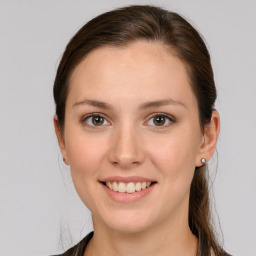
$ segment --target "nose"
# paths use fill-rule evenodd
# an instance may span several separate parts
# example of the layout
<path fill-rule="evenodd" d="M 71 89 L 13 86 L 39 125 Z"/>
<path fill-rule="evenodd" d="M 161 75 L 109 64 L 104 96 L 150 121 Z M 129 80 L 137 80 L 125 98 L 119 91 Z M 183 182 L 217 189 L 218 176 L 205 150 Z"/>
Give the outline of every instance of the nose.
<path fill-rule="evenodd" d="M 112 139 L 110 143 L 110 148 L 108 156 L 109 160 L 112 164 L 117 166 L 123 169 L 130 169 L 143 163 L 145 159 L 145 152 L 143 148 L 143 144 L 142 137 L 138 130 L 130 124 L 126 124 L 112 132 L 113 134 Z"/>

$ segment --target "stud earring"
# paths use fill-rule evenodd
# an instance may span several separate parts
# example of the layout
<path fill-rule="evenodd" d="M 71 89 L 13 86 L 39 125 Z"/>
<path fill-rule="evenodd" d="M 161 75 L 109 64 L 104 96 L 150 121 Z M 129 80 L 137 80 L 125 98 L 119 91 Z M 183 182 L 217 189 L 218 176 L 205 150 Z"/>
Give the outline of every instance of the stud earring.
<path fill-rule="evenodd" d="M 206 159 L 205 158 L 201 158 L 201 162 L 204 166 L 206 163 Z"/>

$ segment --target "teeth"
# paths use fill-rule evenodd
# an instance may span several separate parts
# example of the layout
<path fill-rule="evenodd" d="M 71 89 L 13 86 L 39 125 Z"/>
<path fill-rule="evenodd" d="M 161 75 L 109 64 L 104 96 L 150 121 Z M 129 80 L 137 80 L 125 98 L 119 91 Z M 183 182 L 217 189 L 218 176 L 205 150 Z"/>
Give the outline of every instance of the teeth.
<path fill-rule="evenodd" d="M 115 182 L 113 182 L 113 189 L 114 191 L 118 191 L 118 184 Z"/>
<path fill-rule="evenodd" d="M 137 183 L 131 182 L 127 183 L 119 182 L 120 183 L 113 181 L 115 182 L 108 182 L 110 181 L 106 182 L 106 186 L 112 190 L 117 192 L 124 193 L 133 193 L 137 191 L 139 191 L 148 187 L 151 185 L 151 182 L 135 182 Z"/>
<path fill-rule="evenodd" d="M 131 183 L 128 183 L 126 189 L 127 193 L 134 193 L 135 191 L 135 184 L 133 182 L 129 182 Z"/>
<path fill-rule="evenodd" d="M 140 191 L 141 189 L 141 184 L 142 183 L 138 182 L 136 184 L 135 190 L 136 188 L 136 191 Z"/>
<path fill-rule="evenodd" d="M 121 182 L 120 182 L 118 186 L 118 190 L 117 191 L 122 193 L 126 192 L 126 187 L 125 183 Z"/>
<path fill-rule="evenodd" d="M 112 185 L 109 181 L 105 184 L 111 189 L 113 189 L 113 186 Z"/>

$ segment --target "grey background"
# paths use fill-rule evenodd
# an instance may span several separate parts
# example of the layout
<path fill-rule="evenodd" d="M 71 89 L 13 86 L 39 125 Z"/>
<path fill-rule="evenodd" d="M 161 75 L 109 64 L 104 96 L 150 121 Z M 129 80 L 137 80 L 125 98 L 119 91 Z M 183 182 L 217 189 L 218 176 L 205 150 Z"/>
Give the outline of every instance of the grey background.
<path fill-rule="evenodd" d="M 62 162 L 54 132 L 52 119 L 54 112 L 52 88 L 55 73 L 63 50 L 71 36 L 87 21 L 96 15 L 116 7 L 131 4 L 155 4 L 177 11 L 189 19 L 205 38 L 211 54 L 219 97 L 216 106 L 221 115 L 221 131 L 218 147 L 218 163 L 216 155 L 211 162 L 211 173 L 217 173 L 214 185 L 216 207 L 224 236 L 224 246 L 232 255 L 256 256 L 256 188 L 255 184 L 256 174 L 255 162 L 256 154 L 256 105 L 255 101 L 256 87 L 255 65 L 256 55 L 256 1 L 217 1 L 204 0 L 126 1 L 115 0 L 104 1 L 96 0 L 90 1 L 46 0 L 42 1 L 22 0 L 0 0 L 0 161 L 0 256 L 34 256 L 47 255 L 62 251 L 60 240 L 65 248 L 78 241 L 92 228 L 89 212 L 80 201 L 74 191 L 68 168 Z"/>

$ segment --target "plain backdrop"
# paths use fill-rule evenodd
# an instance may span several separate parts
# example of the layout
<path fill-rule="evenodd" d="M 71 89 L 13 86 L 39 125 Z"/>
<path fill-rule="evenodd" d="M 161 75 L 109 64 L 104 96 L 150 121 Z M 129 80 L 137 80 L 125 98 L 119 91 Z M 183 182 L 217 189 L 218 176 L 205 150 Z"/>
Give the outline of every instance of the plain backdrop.
<path fill-rule="evenodd" d="M 186 17 L 201 33 L 205 39 L 211 54 L 218 94 L 217 108 L 221 116 L 221 131 L 218 147 L 218 160 L 216 155 L 211 163 L 213 175 L 217 171 L 214 186 L 216 207 L 224 238 L 224 246 L 231 255 L 256 256 L 256 170 L 255 166 L 256 150 L 256 1 L 184 0 L 143 1 L 121 0 L 94 1 L 78 0 L 74 1 L 62 0 L 0 0 L 0 173 L 0 256 L 42 256 L 60 252 L 77 242 L 92 229 L 89 211 L 83 205 L 74 190 L 68 168 L 63 164 L 55 136 L 52 119 L 54 112 L 52 89 L 56 69 L 66 44 L 76 31 L 88 20 L 105 11 L 121 6 L 133 4 L 155 4 L 178 12 Z"/>

